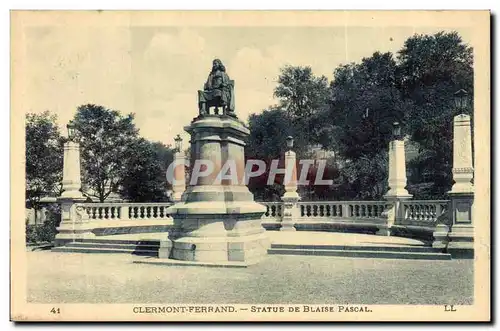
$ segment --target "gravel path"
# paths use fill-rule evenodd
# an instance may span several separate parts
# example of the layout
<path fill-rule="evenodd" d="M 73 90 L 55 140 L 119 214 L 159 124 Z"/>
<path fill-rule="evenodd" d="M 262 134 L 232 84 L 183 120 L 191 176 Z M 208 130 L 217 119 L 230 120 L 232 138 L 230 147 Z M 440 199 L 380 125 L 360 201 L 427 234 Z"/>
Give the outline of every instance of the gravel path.
<path fill-rule="evenodd" d="M 473 295 L 473 260 L 434 261 L 344 258 L 314 256 L 285 256 L 271 255 L 263 262 L 245 269 L 227 269 L 195 267 L 160 266 L 131 263 L 141 257 L 119 254 L 84 254 L 58 253 L 47 251 L 28 252 L 28 301 L 40 303 L 201 303 L 212 304 L 219 303 L 320 304 L 471 304 Z"/>

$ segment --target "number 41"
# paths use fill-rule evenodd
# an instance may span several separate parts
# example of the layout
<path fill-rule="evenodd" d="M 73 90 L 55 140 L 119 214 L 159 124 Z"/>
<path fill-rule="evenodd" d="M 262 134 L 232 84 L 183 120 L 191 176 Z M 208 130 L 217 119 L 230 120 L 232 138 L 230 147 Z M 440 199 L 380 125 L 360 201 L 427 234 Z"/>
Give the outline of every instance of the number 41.
<path fill-rule="evenodd" d="M 52 308 L 50 311 L 51 313 L 56 314 L 60 314 L 60 308 Z"/>

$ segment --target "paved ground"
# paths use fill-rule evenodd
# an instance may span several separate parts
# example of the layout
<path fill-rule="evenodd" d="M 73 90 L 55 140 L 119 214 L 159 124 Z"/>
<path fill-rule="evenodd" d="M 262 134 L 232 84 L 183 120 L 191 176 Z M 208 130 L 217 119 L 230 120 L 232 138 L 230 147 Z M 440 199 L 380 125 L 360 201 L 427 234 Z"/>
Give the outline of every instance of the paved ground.
<path fill-rule="evenodd" d="M 28 298 L 29 302 L 52 303 L 256 303 L 267 303 L 392 304 L 471 304 L 473 293 L 473 260 L 433 261 L 344 258 L 313 256 L 288 256 L 270 255 L 264 262 L 246 269 L 226 269 L 194 267 L 157 266 L 131 263 L 140 257 L 119 254 L 84 254 L 58 253 L 47 251 L 28 252 Z"/>

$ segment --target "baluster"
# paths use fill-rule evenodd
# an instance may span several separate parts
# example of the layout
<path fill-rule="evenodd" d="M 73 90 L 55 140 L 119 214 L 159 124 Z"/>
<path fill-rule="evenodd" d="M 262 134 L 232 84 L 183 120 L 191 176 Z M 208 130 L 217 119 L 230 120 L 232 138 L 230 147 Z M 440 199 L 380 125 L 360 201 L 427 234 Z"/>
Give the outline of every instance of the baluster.
<path fill-rule="evenodd" d="M 304 205 L 300 205 L 300 216 L 303 217 L 305 216 L 305 209 Z"/>
<path fill-rule="evenodd" d="M 332 214 L 331 210 L 332 206 L 331 205 L 327 205 L 325 206 L 326 208 L 326 216 L 328 217 L 332 216 Z"/>
<path fill-rule="evenodd" d="M 318 216 L 318 207 L 317 205 L 313 205 L 313 216 L 316 217 Z"/>
<path fill-rule="evenodd" d="M 319 216 L 323 217 L 324 215 L 325 217 L 324 209 L 324 205 L 320 205 L 319 208 Z"/>
<path fill-rule="evenodd" d="M 436 221 L 439 216 L 441 215 L 443 210 L 441 204 L 437 204 L 436 206 L 435 204 L 435 218 L 434 216 L 433 221 Z"/>

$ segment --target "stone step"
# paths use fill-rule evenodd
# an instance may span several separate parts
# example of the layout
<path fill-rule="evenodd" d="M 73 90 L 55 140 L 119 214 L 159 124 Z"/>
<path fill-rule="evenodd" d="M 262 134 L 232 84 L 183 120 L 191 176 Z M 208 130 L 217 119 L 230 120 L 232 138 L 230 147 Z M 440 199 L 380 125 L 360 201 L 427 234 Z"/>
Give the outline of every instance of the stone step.
<path fill-rule="evenodd" d="M 108 239 L 100 238 L 96 237 L 98 238 L 86 239 L 85 239 L 81 241 L 77 241 L 76 243 L 94 243 L 103 244 L 107 243 L 112 244 L 124 244 L 143 245 L 158 246 L 159 248 L 160 242 L 161 241 L 152 239 L 139 240 L 135 240 L 131 239 L 130 240 L 122 239 L 112 239 L 108 237 Z M 165 239 L 167 239 L 168 235 L 169 234 L 166 234 Z"/>
<path fill-rule="evenodd" d="M 366 251 L 377 251 L 400 252 L 418 252 L 437 253 L 441 253 L 442 250 L 426 246 L 381 246 L 383 245 L 375 246 L 376 245 L 368 246 L 369 245 L 361 246 L 332 245 L 291 244 L 283 244 L 273 243 L 270 248 L 283 249 L 289 249 L 312 250 L 334 250 L 357 251 L 361 250 Z"/>
<path fill-rule="evenodd" d="M 451 260 L 451 255 L 442 253 L 414 252 L 381 251 L 359 250 L 340 250 L 326 249 L 322 250 L 310 249 L 297 249 L 275 248 L 268 249 L 268 254 L 279 255 L 326 256 L 346 257 L 369 258 L 401 259 L 435 260 Z"/>
<path fill-rule="evenodd" d="M 65 247 L 73 247 L 94 248 L 127 249 L 135 250 L 139 249 L 144 250 L 155 250 L 157 251 L 159 247 L 159 243 L 151 244 L 145 243 L 147 244 L 141 243 L 115 243 L 105 242 L 107 243 L 99 242 L 73 242 L 65 245 Z"/>
<path fill-rule="evenodd" d="M 145 256 L 158 256 L 158 250 L 139 250 L 124 248 L 110 248 L 100 247 L 96 248 L 92 247 L 75 247 L 61 246 L 52 249 L 53 252 L 59 252 L 82 253 L 112 253 L 131 254 Z"/>
<path fill-rule="evenodd" d="M 166 236 L 168 236 L 168 232 L 172 227 L 172 225 L 167 224 L 165 225 L 124 225 L 108 227 L 97 227 L 92 231 L 98 236 L 106 236 L 119 235 L 149 233 L 165 233 Z"/>

